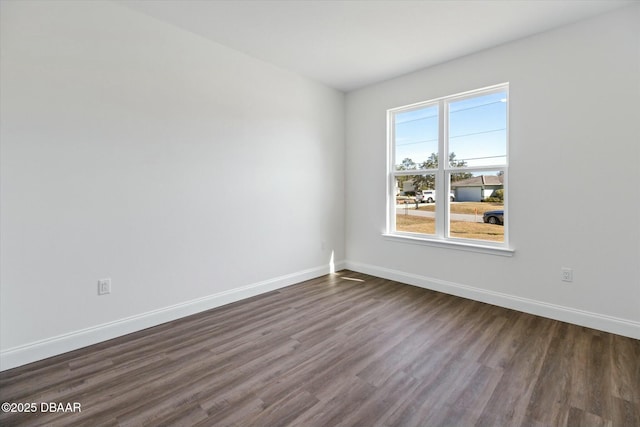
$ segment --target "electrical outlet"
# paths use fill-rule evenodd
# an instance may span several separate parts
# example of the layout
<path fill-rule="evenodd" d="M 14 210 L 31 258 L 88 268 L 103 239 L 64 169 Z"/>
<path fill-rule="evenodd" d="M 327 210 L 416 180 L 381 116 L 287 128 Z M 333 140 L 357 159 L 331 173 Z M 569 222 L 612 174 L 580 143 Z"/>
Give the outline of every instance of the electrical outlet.
<path fill-rule="evenodd" d="M 573 282 L 573 270 L 570 268 L 562 267 L 561 270 L 561 280 L 565 282 Z"/>
<path fill-rule="evenodd" d="M 102 279 L 98 280 L 98 295 L 103 295 L 112 293 L 111 292 L 111 279 L 109 278 L 105 278 L 107 279 Z"/>

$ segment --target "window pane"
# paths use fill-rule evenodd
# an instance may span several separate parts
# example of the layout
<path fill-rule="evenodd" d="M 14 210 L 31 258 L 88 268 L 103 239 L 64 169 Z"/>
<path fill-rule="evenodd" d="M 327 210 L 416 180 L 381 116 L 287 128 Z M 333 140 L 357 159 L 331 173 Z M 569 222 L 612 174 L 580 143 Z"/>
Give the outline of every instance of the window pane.
<path fill-rule="evenodd" d="M 455 200 L 450 205 L 450 237 L 483 240 L 497 242 L 504 242 L 504 194 L 503 175 L 500 171 L 481 172 L 462 174 L 451 174 L 450 179 L 451 191 Z"/>
<path fill-rule="evenodd" d="M 437 168 L 438 136 L 438 106 L 434 105 L 394 114 L 395 158 L 395 170 L 405 170 Z M 435 158 L 437 163 L 432 163 Z"/>
<path fill-rule="evenodd" d="M 425 175 L 401 176 L 396 177 L 396 201 L 395 205 L 396 231 L 426 234 L 432 235 L 436 233 L 435 204 L 435 174 L 423 174 Z"/>
<path fill-rule="evenodd" d="M 504 91 L 465 99 L 449 103 L 449 134 L 448 138 L 450 166 L 455 167 L 465 166 L 472 167 L 477 166 L 506 165 L 507 129 L 507 93 Z"/>

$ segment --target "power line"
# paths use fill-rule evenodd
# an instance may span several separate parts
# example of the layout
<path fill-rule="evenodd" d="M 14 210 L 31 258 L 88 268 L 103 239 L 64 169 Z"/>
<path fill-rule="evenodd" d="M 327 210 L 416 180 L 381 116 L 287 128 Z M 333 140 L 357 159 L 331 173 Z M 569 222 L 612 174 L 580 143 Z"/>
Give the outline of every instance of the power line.
<path fill-rule="evenodd" d="M 453 161 L 461 161 L 480 160 L 496 158 L 505 158 L 506 156 L 506 154 L 501 154 L 503 155 L 489 156 L 472 158 L 456 159 Z"/>
<path fill-rule="evenodd" d="M 437 113 L 436 115 L 427 116 L 409 120 L 402 121 L 400 122 L 396 121 L 395 123 L 396 125 L 409 123 L 427 119 L 432 118 L 436 118 L 438 117 Z"/>
<path fill-rule="evenodd" d="M 505 128 L 499 128 L 497 129 L 490 130 L 479 132 L 471 133 L 453 136 L 449 136 L 449 139 L 459 138 L 462 137 L 476 135 L 489 133 L 501 131 L 505 131 L 507 129 Z"/>
<path fill-rule="evenodd" d="M 404 143 L 402 144 L 397 144 L 396 142 L 396 147 L 411 145 L 419 144 L 420 143 L 437 142 L 438 140 L 438 138 L 434 138 L 436 139 L 421 140 L 413 142 Z"/>
<path fill-rule="evenodd" d="M 460 109 L 453 111 L 449 111 L 450 114 L 454 114 L 460 112 L 469 110 L 495 104 L 504 103 L 501 101 L 493 101 L 495 102 L 491 102 L 487 103 Z"/>

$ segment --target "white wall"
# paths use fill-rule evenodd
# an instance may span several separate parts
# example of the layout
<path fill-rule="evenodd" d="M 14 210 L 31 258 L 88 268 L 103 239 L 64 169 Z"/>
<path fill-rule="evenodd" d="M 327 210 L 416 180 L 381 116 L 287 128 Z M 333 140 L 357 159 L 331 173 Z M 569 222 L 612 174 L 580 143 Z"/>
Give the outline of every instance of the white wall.
<path fill-rule="evenodd" d="M 607 15 L 508 44 L 356 91 L 347 95 L 346 204 L 347 266 L 353 269 L 527 311 L 640 338 L 640 7 L 636 5 Z M 516 255 L 505 257 L 386 241 L 381 235 L 385 228 L 386 109 L 495 84 L 510 82 L 510 146 L 509 207 L 511 242 Z M 574 284 L 563 284 L 560 280 L 561 266 L 574 268 Z"/>
<path fill-rule="evenodd" d="M 20 1 L 2 2 L 1 19 L 1 266 L 0 311 L 2 370 L 10 367 L 256 293 L 326 273 L 333 250 L 337 261 L 344 258 L 344 94 L 110 2 Z M 97 279 L 112 277 L 113 294 L 97 297 Z"/>

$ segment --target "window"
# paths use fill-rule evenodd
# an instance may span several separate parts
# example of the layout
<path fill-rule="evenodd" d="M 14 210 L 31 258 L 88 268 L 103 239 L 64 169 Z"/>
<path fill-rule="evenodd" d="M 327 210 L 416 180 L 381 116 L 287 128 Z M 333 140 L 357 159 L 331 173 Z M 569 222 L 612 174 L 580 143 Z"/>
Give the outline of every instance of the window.
<path fill-rule="evenodd" d="M 394 109 L 388 111 L 389 148 L 389 208 L 387 235 L 440 243 L 506 249 L 508 245 L 507 185 L 508 167 L 508 84 L 496 86 Z"/>

